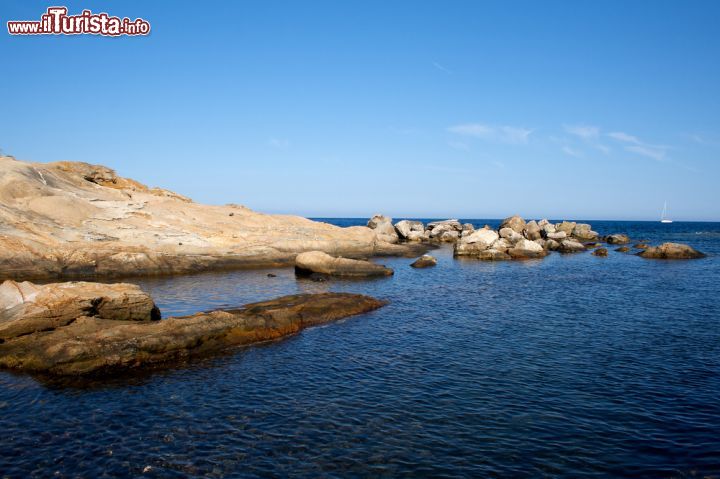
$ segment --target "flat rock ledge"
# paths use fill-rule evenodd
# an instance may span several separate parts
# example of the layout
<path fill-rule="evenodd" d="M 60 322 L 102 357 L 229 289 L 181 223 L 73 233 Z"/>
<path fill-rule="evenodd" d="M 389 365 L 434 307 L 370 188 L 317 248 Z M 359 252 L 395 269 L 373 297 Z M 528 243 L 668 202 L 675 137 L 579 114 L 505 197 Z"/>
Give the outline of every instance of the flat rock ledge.
<path fill-rule="evenodd" d="M 68 283 L 37 286 L 26 283 L 19 288 L 29 291 L 31 286 L 39 290 L 20 299 L 4 293 L 0 309 L 0 324 L 4 326 L 4 335 L 0 342 L 0 368 L 57 376 L 105 375 L 149 365 L 163 365 L 220 352 L 229 348 L 272 340 L 296 333 L 304 328 L 371 311 L 384 306 L 386 302 L 363 295 L 344 293 L 299 294 L 247 305 L 239 309 L 216 311 L 160 320 L 157 309 L 151 299 L 136 286 L 127 284 Z M 143 297 L 143 301 L 102 301 L 100 307 L 79 307 L 74 304 L 86 305 L 89 290 L 109 288 L 113 293 L 99 297 L 113 298 L 126 294 L 128 299 Z M 50 293 L 62 290 L 63 302 L 44 302 Z M 18 284 L 2 284 L 5 293 Z M 54 315 L 37 312 L 53 312 Z"/>
<path fill-rule="evenodd" d="M 369 261 L 335 257 L 320 251 L 312 251 L 299 254 L 295 260 L 295 272 L 300 276 L 308 276 L 314 274 L 319 274 L 331 276 L 364 278 L 362 277 L 374 277 L 389 276 L 393 274 L 393 270 L 384 266 L 373 263 Z"/>

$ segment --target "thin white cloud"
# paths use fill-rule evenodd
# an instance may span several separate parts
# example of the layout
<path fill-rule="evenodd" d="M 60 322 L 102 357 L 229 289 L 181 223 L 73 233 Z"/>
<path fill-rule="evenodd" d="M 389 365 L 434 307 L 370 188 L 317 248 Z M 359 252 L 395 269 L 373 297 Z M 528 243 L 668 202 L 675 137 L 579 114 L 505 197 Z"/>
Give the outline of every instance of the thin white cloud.
<path fill-rule="evenodd" d="M 435 68 L 448 74 L 452 74 L 453 73 L 451 70 L 436 62 L 433 62 L 432 64 Z"/>
<path fill-rule="evenodd" d="M 637 137 L 627 134 L 623 132 L 612 132 L 607 135 L 616 140 L 621 142 L 630 143 L 638 145 L 642 145 L 643 144 Z"/>
<path fill-rule="evenodd" d="M 666 150 L 656 148 L 639 145 L 632 145 L 624 148 L 628 151 L 636 153 L 640 155 L 648 157 L 658 161 L 662 161 L 665 160 L 666 154 Z"/>
<path fill-rule="evenodd" d="M 625 150 L 633 153 L 659 161 L 665 161 L 667 153 L 668 147 L 663 145 L 656 145 L 645 143 L 637 137 L 623 132 L 612 132 L 607 134 L 608 136 L 619 142 L 626 144 L 624 147 Z"/>
<path fill-rule="evenodd" d="M 598 138 L 600 133 L 600 128 L 595 126 L 583 125 L 562 125 L 567 133 L 577 136 L 585 140 L 589 140 Z"/>
<path fill-rule="evenodd" d="M 527 142 L 533 130 L 520 127 L 508 126 L 493 126 L 482 124 L 474 123 L 472 124 L 462 124 L 453 126 L 446 128 L 449 132 L 457 134 L 481 139 L 489 141 L 495 141 L 512 144 L 523 144 Z"/>
<path fill-rule="evenodd" d="M 568 155 L 577 158 L 582 158 L 584 155 L 580 152 L 569 147 L 570 146 L 565 146 L 561 148 L 563 152 Z"/>

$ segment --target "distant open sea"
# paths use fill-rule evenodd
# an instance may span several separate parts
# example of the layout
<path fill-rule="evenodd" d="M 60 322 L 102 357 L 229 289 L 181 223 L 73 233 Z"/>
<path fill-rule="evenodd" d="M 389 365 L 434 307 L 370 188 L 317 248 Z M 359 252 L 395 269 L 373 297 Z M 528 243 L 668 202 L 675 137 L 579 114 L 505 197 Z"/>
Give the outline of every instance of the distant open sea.
<path fill-rule="evenodd" d="M 590 222 L 600 234 L 625 232 L 638 241 L 687 243 L 709 255 L 706 259 L 681 261 L 649 260 L 611 250 L 608 257 L 552 254 L 543 260 L 500 262 L 453 259 L 450 245 L 430 252 L 439 259 L 436 268 L 414 270 L 408 258 L 378 258 L 396 271 L 394 276 L 370 281 L 333 280 L 323 283 L 295 278 L 292 268 L 136 280 L 153 296 L 166 316 L 232 306 L 298 292 L 353 291 L 389 300 L 391 304 L 377 311 L 305 331 L 293 337 L 169 370 L 106 381 L 71 383 L 41 381 L 0 371 L 0 477 L 495 477 L 690 478 L 720 475 L 720 223 Z M 368 219 L 320 219 L 341 226 L 365 224 Z M 478 225 L 498 226 L 499 220 L 463 220 Z"/>

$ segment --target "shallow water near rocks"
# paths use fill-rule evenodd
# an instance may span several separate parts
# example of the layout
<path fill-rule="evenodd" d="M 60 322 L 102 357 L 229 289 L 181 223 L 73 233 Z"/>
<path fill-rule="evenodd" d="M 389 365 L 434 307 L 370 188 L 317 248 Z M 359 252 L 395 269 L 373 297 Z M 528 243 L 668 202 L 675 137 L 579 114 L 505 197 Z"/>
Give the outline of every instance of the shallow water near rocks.
<path fill-rule="evenodd" d="M 225 307 L 301 292 L 352 291 L 390 300 L 390 305 L 374 312 L 305 331 L 292 337 L 171 369 L 109 380 L 68 384 L 0 372 L 0 477 L 82 476 L 205 477 L 243 476 L 346 477 L 701 477 L 720 473 L 720 223 L 654 223 L 591 222 L 601 234 L 625 232 L 637 240 L 685 242 L 709 255 L 706 259 L 683 261 L 648 260 L 610 250 L 608 257 L 553 254 L 543 260 L 493 263 L 453 259 L 449 246 L 430 252 L 439 259 L 436 268 L 410 269 L 411 258 L 378 258 L 396 271 L 394 277 L 363 281 L 333 280 L 323 283 L 295 279 L 292 269 L 256 270 L 136 281 L 155 298 L 166 317 Z M 342 225 L 364 224 L 363 220 L 326 220 Z M 476 225 L 498 221 L 473 220 Z"/>

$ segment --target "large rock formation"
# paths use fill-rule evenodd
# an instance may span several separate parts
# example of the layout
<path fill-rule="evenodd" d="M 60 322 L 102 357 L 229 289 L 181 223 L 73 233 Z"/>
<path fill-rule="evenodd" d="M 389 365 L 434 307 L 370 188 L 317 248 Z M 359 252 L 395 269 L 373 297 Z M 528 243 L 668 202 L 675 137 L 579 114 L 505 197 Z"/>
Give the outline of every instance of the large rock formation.
<path fill-rule="evenodd" d="M 299 254 L 295 260 L 295 270 L 298 275 L 310 275 L 314 273 L 332 276 L 357 277 L 388 276 L 393 274 L 393 270 L 384 266 L 367 261 L 344 258 L 337 258 L 320 251 L 313 251 Z"/>
<path fill-rule="evenodd" d="M 335 255 L 365 257 L 380 253 L 403 254 L 404 246 L 393 248 L 375 231 L 366 227 L 343 228 L 298 217 L 260 214 L 238 205 L 217 206 L 201 205 L 170 191 L 147 187 L 135 181 L 121 177 L 106 167 L 82 163 L 64 162 L 46 164 L 21 162 L 8 157 L 0 157 L 0 279 L 105 277 L 135 275 L 186 273 L 205 270 L 291 264 L 297 254 L 304 251 L 319 250 Z"/>
<path fill-rule="evenodd" d="M 363 295 L 344 293 L 324 293 L 287 296 L 269 301 L 247 305 L 239 309 L 201 313 L 189 316 L 153 321 L 152 317 L 139 320 L 130 305 L 122 315 L 123 308 L 113 309 L 109 319 L 102 311 L 92 315 L 81 315 L 66 324 L 30 333 L 17 333 L 0 340 L 0 367 L 30 372 L 58 375 L 81 375 L 93 373 L 107 373 L 139 366 L 166 363 L 221 351 L 230 347 L 270 340 L 298 332 L 304 328 L 376 309 L 383 306 L 384 302 Z M 83 283 L 83 287 L 73 287 L 79 299 L 93 294 L 86 294 L 85 289 L 103 288 L 108 286 Z M 115 285 L 134 295 L 137 291 L 130 285 Z M 49 285 L 51 290 L 61 289 L 61 285 Z M 15 320 L 31 319 L 18 315 Z M 40 305 L 39 294 L 33 301 Z M 72 310 L 57 309 L 70 314 Z M 74 309 L 71 315 L 78 314 Z"/>
<path fill-rule="evenodd" d="M 637 254 L 643 258 L 658 259 L 696 259 L 705 257 L 705 254 L 698 251 L 688 245 L 668 242 L 661 245 L 660 246 L 650 247 Z"/>
<path fill-rule="evenodd" d="M 160 313 L 151 298 L 136 285 L 123 283 L 107 284 L 80 282 L 58 283 L 43 285 L 35 285 L 29 282 L 17 283 L 13 281 L 5 281 L 0 287 L 0 341 L 14 337 L 57 328 L 68 324 L 81 316 L 96 316 L 113 320 L 146 321 L 160 318 Z"/>

